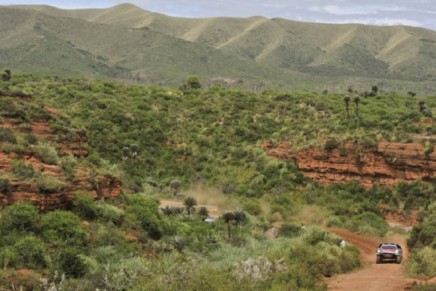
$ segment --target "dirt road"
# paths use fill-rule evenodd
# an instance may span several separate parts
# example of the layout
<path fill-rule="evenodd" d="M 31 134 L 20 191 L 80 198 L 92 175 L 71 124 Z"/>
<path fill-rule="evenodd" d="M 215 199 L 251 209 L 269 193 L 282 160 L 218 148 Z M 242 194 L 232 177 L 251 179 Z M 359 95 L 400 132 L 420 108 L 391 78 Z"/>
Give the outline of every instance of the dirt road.
<path fill-rule="evenodd" d="M 342 229 L 328 229 L 342 238 L 346 241 L 355 244 L 361 251 L 361 259 L 363 268 L 354 272 L 340 275 L 330 279 L 328 283 L 328 289 L 338 291 L 346 290 L 383 291 L 393 291 L 406 290 L 415 280 L 406 277 L 403 273 L 402 264 L 391 263 L 377 264 L 375 262 L 376 257 L 375 252 L 379 243 L 384 242 L 394 242 L 399 244 L 403 247 L 404 261 L 408 255 L 405 238 L 399 235 L 383 239 L 379 239 L 358 235 Z"/>

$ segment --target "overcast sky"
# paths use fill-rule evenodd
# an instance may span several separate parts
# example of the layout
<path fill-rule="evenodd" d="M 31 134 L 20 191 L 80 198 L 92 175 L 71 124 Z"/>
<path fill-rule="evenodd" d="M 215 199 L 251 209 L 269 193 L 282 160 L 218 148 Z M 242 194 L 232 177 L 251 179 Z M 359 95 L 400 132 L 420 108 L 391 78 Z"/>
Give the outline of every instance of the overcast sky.
<path fill-rule="evenodd" d="M 378 25 L 395 25 L 400 24 L 404 25 L 424 27 L 436 30 L 436 0 L 304 0 L 155 0 L 135 1 L 128 1 L 147 10 L 173 16 L 199 18 L 221 16 L 245 17 L 261 15 L 271 18 L 278 17 L 309 22 L 346 23 L 358 23 Z M 21 4 L 45 4 L 62 8 L 104 8 L 127 2 L 106 0 L 96 1 L 74 1 L 38 0 L 10 1 L 0 0 L 0 5 Z"/>

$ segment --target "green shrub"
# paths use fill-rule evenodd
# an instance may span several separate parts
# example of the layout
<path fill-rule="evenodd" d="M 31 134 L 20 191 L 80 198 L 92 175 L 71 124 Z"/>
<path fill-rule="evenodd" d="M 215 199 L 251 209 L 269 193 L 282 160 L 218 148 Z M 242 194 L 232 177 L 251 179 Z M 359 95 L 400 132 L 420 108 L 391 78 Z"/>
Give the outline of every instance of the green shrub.
<path fill-rule="evenodd" d="M 58 192 L 65 187 L 64 183 L 61 182 L 56 178 L 52 176 L 46 175 L 42 175 L 38 178 L 37 185 L 40 193 L 42 193 L 46 194 Z"/>
<path fill-rule="evenodd" d="M 63 170 L 64 170 L 67 177 L 71 179 L 74 178 L 74 171 L 77 164 L 77 161 L 73 156 L 69 155 L 61 158 L 61 166 Z"/>
<path fill-rule="evenodd" d="M 163 221 L 161 220 L 158 209 L 158 201 L 149 198 L 145 196 L 140 194 L 136 194 L 129 198 L 129 205 L 127 211 L 143 230 L 145 230 L 152 239 L 157 240 L 161 238 L 162 234 Z"/>
<path fill-rule="evenodd" d="M 47 266 L 47 261 L 44 255 L 45 251 L 45 247 L 42 241 L 34 236 L 26 236 L 18 241 L 13 247 L 18 257 L 17 263 L 17 267 L 34 269 L 43 268 Z"/>
<path fill-rule="evenodd" d="M 423 275 L 430 278 L 436 276 L 436 249 L 428 247 L 423 247 L 423 248 L 413 251 L 410 256 L 407 262 L 407 269 L 413 276 Z"/>
<path fill-rule="evenodd" d="M 122 209 L 116 207 L 107 203 L 101 202 L 100 201 L 95 203 L 97 217 L 103 221 L 106 222 L 110 222 L 116 225 L 121 225 L 122 222 L 125 216 L 125 211 Z"/>
<path fill-rule="evenodd" d="M 11 187 L 9 179 L 5 178 L 0 178 L 0 193 L 5 195 L 8 196 L 11 192 Z"/>
<path fill-rule="evenodd" d="M 58 163 L 58 154 L 55 148 L 47 144 L 39 144 L 35 149 L 37 157 L 38 157 L 44 162 L 51 165 L 57 165 Z"/>
<path fill-rule="evenodd" d="M 23 160 L 13 160 L 11 164 L 11 170 L 14 175 L 18 178 L 23 179 L 30 179 L 34 177 L 35 172 L 33 166 L 30 164 L 26 165 Z"/>
<path fill-rule="evenodd" d="M 4 209 L 2 217 L 0 221 L 1 228 L 5 230 L 5 232 L 16 230 L 25 232 L 36 231 L 39 218 L 39 214 L 37 208 L 33 205 L 27 202 L 19 202 L 12 205 L 8 206 Z"/>
<path fill-rule="evenodd" d="M 97 213 L 96 204 L 95 206 L 94 198 L 85 192 L 79 191 L 77 191 L 72 194 L 74 194 L 73 201 L 73 212 L 77 214 L 80 217 L 84 219 L 92 220 L 96 218 Z"/>
<path fill-rule="evenodd" d="M 422 217 L 422 221 L 418 225 L 414 226 L 407 242 L 409 248 L 413 249 L 420 248 L 428 246 L 436 249 L 436 235 L 435 237 L 436 229 L 436 202 L 431 203 L 425 211 L 421 211 L 419 216 Z"/>
<path fill-rule="evenodd" d="M 38 139 L 35 135 L 31 134 L 26 134 L 24 138 L 25 138 L 25 142 L 28 144 L 32 145 L 36 145 L 38 143 Z"/>
<path fill-rule="evenodd" d="M 279 233 L 280 236 L 289 237 L 294 237 L 300 235 L 302 231 L 302 228 L 299 226 L 294 225 L 290 224 L 284 224 L 280 226 Z"/>
<path fill-rule="evenodd" d="M 18 255 L 16 251 L 13 247 L 9 246 L 5 246 L 1 248 L 0 249 L 0 268 L 6 270 L 9 266 L 13 267 L 17 265 L 18 261 Z"/>
<path fill-rule="evenodd" d="M 353 217 L 345 222 L 345 227 L 353 231 L 363 234 L 372 235 L 384 236 L 387 231 L 389 227 L 388 223 L 384 219 L 384 218 L 379 216 L 372 212 L 363 212 L 363 213 Z"/>
<path fill-rule="evenodd" d="M 326 152 L 330 152 L 335 149 L 339 147 L 341 143 L 336 140 L 331 138 L 325 142 L 324 147 L 323 147 Z"/>
<path fill-rule="evenodd" d="M 432 291 L 436 290 L 436 283 L 418 283 L 415 281 L 414 281 L 411 287 L 411 290 L 414 291 Z"/>
<path fill-rule="evenodd" d="M 59 256 L 59 264 L 60 268 L 67 277 L 79 278 L 84 276 L 87 272 L 89 268 L 85 261 L 78 250 L 70 247 L 66 247 L 68 248 L 62 250 Z"/>
<path fill-rule="evenodd" d="M 251 215 L 256 216 L 261 214 L 262 212 L 261 206 L 259 201 L 255 199 L 247 199 L 242 202 L 242 209 Z"/>
<path fill-rule="evenodd" d="M 87 235 L 85 231 L 81 228 L 80 223 L 79 217 L 72 213 L 67 211 L 56 210 L 45 214 L 42 218 L 41 223 L 41 227 L 43 236 L 47 242 L 55 244 L 67 245 L 74 246 L 82 246 L 86 243 L 87 239 Z"/>
<path fill-rule="evenodd" d="M 12 130 L 8 128 L 6 128 L 0 127 L 0 143 L 5 142 L 13 144 L 16 144 L 17 142 L 17 140 Z"/>

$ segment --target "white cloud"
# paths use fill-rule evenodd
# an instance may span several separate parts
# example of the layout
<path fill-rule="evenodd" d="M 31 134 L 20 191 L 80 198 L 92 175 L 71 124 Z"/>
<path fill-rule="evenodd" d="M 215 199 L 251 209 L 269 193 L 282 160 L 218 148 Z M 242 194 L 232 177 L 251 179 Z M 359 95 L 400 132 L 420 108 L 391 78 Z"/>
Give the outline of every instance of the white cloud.
<path fill-rule="evenodd" d="M 376 18 L 349 18 L 345 19 L 333 19 L 330 21 L 316 20 L 316 22 L 325 23 L 335 23 L 342 24 L 351 23 L 371 25 L 384 26 L 390 26 L 401 25 L 418 27 L 423 26 L 423 23 L 415 20 L 413 20 L 402 18 L 382 18 L 384 19 Z"/>
<path fill-rule="evenodd" d="M 336 15 L 357 15 L 362 14 L 362 15 L 382 13 L 385 12 L 393 12 L 408 11 L 405 7 L 398 6 L 394 6 L 386 5 L 387 6 L 379 5 L 369 5 L 361 6 L 363 5 L 353 6 L 344 6 L 332 5 L 328 5 L 320 8 L 318 11 L 322 11 L 323 10 L 329 13 Z"/>

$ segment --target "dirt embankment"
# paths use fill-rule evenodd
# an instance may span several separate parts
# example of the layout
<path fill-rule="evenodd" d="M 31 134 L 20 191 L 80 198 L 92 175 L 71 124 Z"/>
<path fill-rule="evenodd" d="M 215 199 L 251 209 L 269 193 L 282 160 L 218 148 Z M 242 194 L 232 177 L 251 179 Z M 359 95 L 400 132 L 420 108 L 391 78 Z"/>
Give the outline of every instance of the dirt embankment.
<path fill-rule="evenodd" d="M 405 237 L 400 235 L 396 235 L 383 239 L 363 236 L 352 233 L 346 230 L 331 228 L 330 231 L 341 237 L 346 241 L 355 245 L 360 249 L 363 268 L 351 273 L 344 274 L 333 277 L 328 280 L 328 290 L 341 291 L 347 291 L 352 290 L 391 291 L 408 290 L 415 280 L 410 278 L 407 278 L 403 272 L 403 265 L 408 256 L 408 252 Z M 404 257 L 402 264 L 390 263 L 376 264 L 376 250 L 378 245 L 383 242 L 392 242 L 400 244 L 403 248 Z"/>

